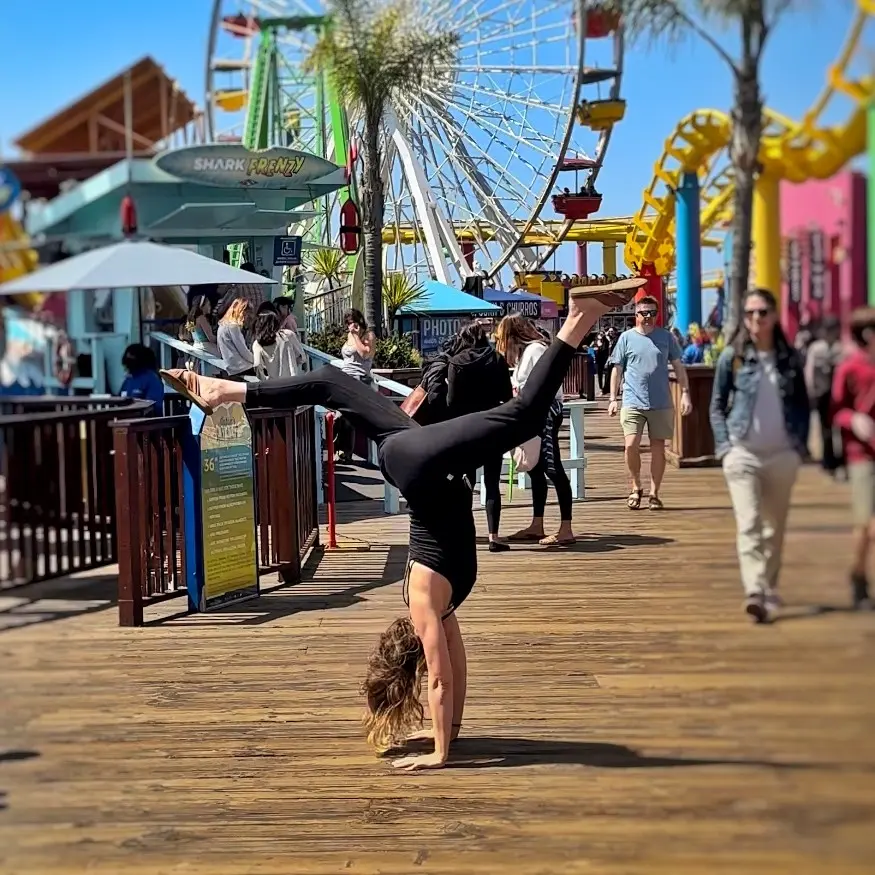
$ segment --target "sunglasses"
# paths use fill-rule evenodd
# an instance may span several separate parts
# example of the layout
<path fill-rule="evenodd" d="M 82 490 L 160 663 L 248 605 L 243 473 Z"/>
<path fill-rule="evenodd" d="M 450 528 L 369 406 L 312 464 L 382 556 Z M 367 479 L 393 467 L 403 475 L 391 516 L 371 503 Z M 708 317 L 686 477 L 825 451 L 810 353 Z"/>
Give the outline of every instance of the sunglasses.
<path fill-rule="evenodd" d="M 640 310 L 635 314 L 644 318 L 654 318 L 657 314 L 657 310 Z"/>
<path fill-rule="evenodd" d="M 761 318 L 765 318 L 771 314 L 772 310 L 765 308 L 755 308 L 753 309 L 745 309 L 744 313 L 745 317 L 752 317 L 755 315 Z"/>

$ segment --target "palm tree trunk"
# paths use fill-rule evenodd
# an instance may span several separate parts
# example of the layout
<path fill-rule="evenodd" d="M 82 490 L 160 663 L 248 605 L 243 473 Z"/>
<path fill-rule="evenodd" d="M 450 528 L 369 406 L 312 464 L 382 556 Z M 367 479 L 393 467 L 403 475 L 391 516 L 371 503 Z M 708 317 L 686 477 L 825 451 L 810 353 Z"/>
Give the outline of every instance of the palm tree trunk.
<path fill-rule="evenodd" d="M 728 311 L 725 328 L 725 336 L 732 339 L 741 322 L 743 298 L 748 288 L 751 252 L 754 184 L 759 170 L 758 157 L 762 132 L 762 106 L 756 61 L 745 52 L 745 59 L 735 78 L 735 100 L 732 116 L 733 122 L 730 157 L 734 169 L 735 183 L 732 235 L 732 252 L 729 282 Z"/>
<path fill-rule="evenodd" d="M 368 112 L 365 119 L 363 153 L 362 220 L 365 266 L 364 313 L 367 322 L 378 338 L 382 336 L 382 232 L 384 208 L 384 196 L 380 166 L 379 132 L 382 113 Z"/>

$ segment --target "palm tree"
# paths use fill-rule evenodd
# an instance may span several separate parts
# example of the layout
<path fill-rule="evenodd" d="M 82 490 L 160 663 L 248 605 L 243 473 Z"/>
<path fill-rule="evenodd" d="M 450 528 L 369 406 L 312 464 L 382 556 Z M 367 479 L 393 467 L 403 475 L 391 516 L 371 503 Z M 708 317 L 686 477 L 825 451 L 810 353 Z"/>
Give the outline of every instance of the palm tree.
<path fill-rule="evenodd" d="M 425 297 L 425 289 L 420 285 L 412 280 L 403 272 L 389 272 L 383 277 L 382 300 L 385 306 L 388 330 L 391 331 L 397 311 L 403 307 L 410 306 L 417 303 Z"/>
<path fill-rule="evenodd" d="M 627 33 L 631 36 L 646 34 L 658 39 L 675 39 L 693 36 L 706 42 L 730 68 L 734 82 L 734 94 L 731 114 L 732 128 L 729 156 L 734 175 L 734 192 L 732 256 L 729 280 L 729 310 L 726 328 L 728 337 L 733 334 L 738 324 L 743 296 L 748 284 L 751 250 L 754 185 L 759 171 L 758 161 L 763 128 L 763 105 L 760 84 L 760 66 L 767 40 L 782 14 L 795 5 L 801 7 L 807 0 L 609 0 L 586 5 L 608 8 L 622 15 Z M 738 32 L 740 47 L 735 58 L 714 36 L 715 28 Z"/>
<path fill-rule="evenodd" d="M 332 281 L 336 281 L 340 286 L 341 276 L 345 268 L 346 255 L 340 250 L 331 248 L 321 248 L 310 251 L 307 260 L 307 267 L 318 278 L 327 282 L 329 290 L 333 288 Z"/>
<path fill-rule="evenodd" d="M 381 159 L 380 129 L 397 95 L 415 96 L 423 86 L 443 76 L 449 80 L 458 40 L 457 33 L 429 31 L 429 22 L 415 18 L 413 4 L 400 0 L 377 4 L 369 0 L 327 0 L 328 24 L 323 28 L 306 65 L 309 70 L 330 75 L 339 98 L 359 119 L 362 130 L 363 171 L 360 183 L 365 265 L 365 318 L 379 336 L 382 328 L 382 232 L 384 213 L 384 195 Z M 404 111 L 399 107 L 396 115 L 403 117 Z"/>

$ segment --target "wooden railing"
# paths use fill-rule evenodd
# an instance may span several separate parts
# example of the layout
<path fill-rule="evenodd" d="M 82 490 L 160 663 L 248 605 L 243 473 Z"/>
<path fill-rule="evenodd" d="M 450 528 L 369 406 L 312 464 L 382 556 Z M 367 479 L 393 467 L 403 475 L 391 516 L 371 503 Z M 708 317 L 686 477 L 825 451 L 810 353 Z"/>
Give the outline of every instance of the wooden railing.
<path fill-rule="evenodd" d="M 116 500 L 118 507 L 119 625 L 142 626 L 145 606 L 186 593 L 186 552 L 190 539 L 186 538 L 183 493 L 183 445 L 191 430 L 187 415 L 116 422 L 114 429 Z M 285 582 L 299 581 L 302 558 L 318 541 L 318 508 L 316 494 L 316 463 L 314 414 L 312 407 L 291 411 L 249 410 L 253 431 L 257 560 L 260 573 L 277 571 Z"/>
<path fill-rule="evenodd" d="M 566 397 L 587 399 L 591 401 L 595 400 L 594 364 L 586 351 L 578 351 L 575 355 L 570 366 L 563 383 L 563 391 Z"/>
<path fill-rule="evenodd" d="M 116 554 L 115 504 L 112 465 L 112 423 L 121 416 L 140 415 L 151 407 L 150 403 L 117 398 L 83 399 L 52 396 L 5 397 L 0 403 L 0 449 L 0 589 L 79 572 L 115 562 Z"/>

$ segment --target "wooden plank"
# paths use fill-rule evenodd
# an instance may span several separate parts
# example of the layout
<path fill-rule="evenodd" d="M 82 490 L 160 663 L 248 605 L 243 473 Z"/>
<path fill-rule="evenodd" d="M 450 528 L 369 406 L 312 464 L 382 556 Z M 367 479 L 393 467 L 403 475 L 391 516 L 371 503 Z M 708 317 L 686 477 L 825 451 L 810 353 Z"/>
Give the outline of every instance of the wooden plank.
<path fill-rule="evenodd" d="M 400 775 L 368 752 L 361 736 L 358 685 L 376 634 L 404 610 L 400 582 L 406 554 L 406 519 L 383 515 L 379 502 L 340 505 L 340 534 L 370 542 L 370 553 L 318 553 L 300 585 L 272 589 L 259 600 L 207 615 L 181 616 L 179 601 L 150 608 L 145 629 L 118 629 L 114 608 L 19 626 L 0 634 L 0 734 L 7 749 L 37 754 L 0 759 L 0 871 L 29 875 L 185 873 L 189 875 L 288 875 L 292 873 L 578 873 L 863 875 L 875 855 L 875 617 L 848 613 L 843 561 L 849 550 L 847 490 L 804 468 L 794 499 L 783 580 L 788 618 L 768 628 L 751 627 L 742 616 L 728 501 L 720 470 L 668 470 L 664 514 L 627 510 L 618 423 L 599 412 L 587 417 L 587 501 L 574 505 L 579 544 L 571 550 L 516 547 L 506 554 L 486 553 L 483 512 L 476 510 L 482 545 L 479 582 L 459 616 L 470 656 L 470 698 L 452 769 Z M 517 492 L 501 518 L 507 533 L 528 522 L 530 494 Z M 548 524 L 558 522 L 557 507 L 549 505 Z"/>

